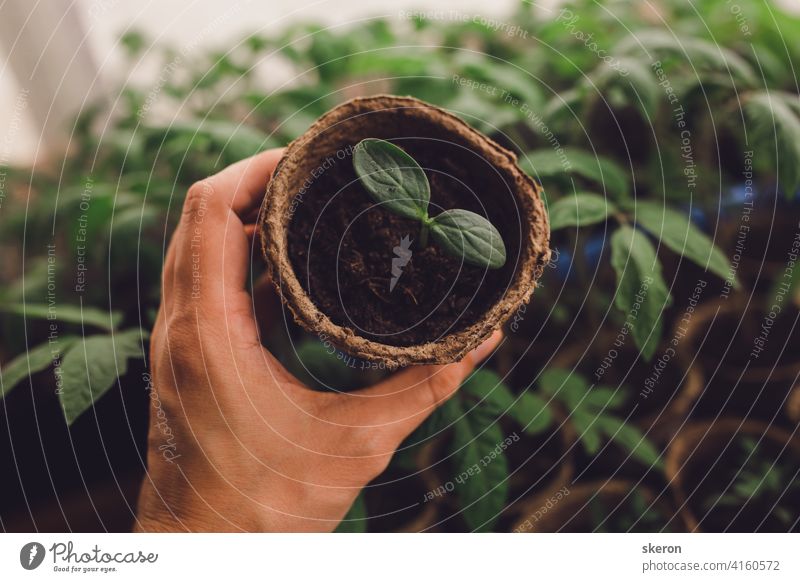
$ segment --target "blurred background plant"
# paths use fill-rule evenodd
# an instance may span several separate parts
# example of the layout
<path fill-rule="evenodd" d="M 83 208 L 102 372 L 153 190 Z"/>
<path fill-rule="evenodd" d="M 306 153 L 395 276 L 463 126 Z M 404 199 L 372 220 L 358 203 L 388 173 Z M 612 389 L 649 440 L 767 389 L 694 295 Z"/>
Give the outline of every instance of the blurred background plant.
<path fill-rule="evenodd" d="M 122 39 L 131 68 L 147 61 L 158 74 L 152 85 L 125 84 L 113 106 L 86 107 L 77 119 L 68 155 L 44 168 L 3 168 L 6 195 L 0 216 L 6 283 L 0 293 L 2 388 L 10 454 L 3 462 L 19 474 L 19 490 L 0 509 L 4 528 L 27 528 L 56 502 L 63 517 L 52 528 L 127 528 L 137 481 L 141 477 L 149 384 L 143 357 L 159 300 L 159 280 L 165 248 L 189 185 L 233 162 L 296 138 L 323 112 L 351 97 L 379 93 L 412 95 L 447 109 L 517 153 L 522 167 L 545 186 L 555 256 L 531 304 L 512 319 L 502 348 L 405 444 L 391 469 L 413 478 L 433 469 L 419 460 L 435 448 L 444 456 L 436 468 L 448 481 L 486 459 L 509 434 L 527 434 L 527 454 L 505 450 L 446 498 L 424 529 L 502 530 L 521 501 L 565 483 L 540 479 L 536 462 L 568 426 L 576 437 L 562 447 L 575 452 L 547 459 L 551 466 L 572 463 L 576 482 L 622 475 L 659 492 L 657 501 L 635 495 L 628 511 L 650 517 L 669 494 L 660 456 L 681 424 L 640 424 L 636 410 L 645 406 L 638 369 L 654 374 L 665 403 L 688 398 L 685 415 L 694 417 L 694 394 L 685 391 L 685 367 L 671 384 L 663 370 L 686 362 L 669 354 L 688 350 L 681 341 L 698 299 L 691 292 L 703 281 L 702 299 L 745 297 L 737 320 L 755 330 L 776 300 L 789 336 L 797 323 L 797 275 L 791 267 L 792 240 L 797 237 L 800 177 L 800 103 L 794 65 L 800 57 L 800 19 L 763 0 L 719 0 L 635 2 L 576 0 L 544 13 L 525 1 L 504 19 L 435 17 L 418 10 L 393 18 L 364 19 L 342 28 L 297 22 L 276 35 L 254 34 L 186 55 L 178 47 L 155 43 L 143 32 L 127 32 Z M 264 340 L 291 370 L 317 389 L 350 390 L 374 381 L 381 373 L 346 364 L 332 349 L 296 328 L 289 317 Z M 788 471 L 770 470 L 764 486 L 754 481 L 757 466 L 745 460 L 742 480 L 717 503 L 746 503 L 742 496 L 781 498 Z M 367 489 L 343 529 L 395 529 L 395 522 L 375 519 L 377 503 Z M 785 351 L 787 336 L 769 337 L 773 360 L 795 377 L 782 388 L 784 401 L 797 382 L 798 356 Z M 97 516 L 83 522 L 58 503 L 59 495 L 77 490 Z M 29 437 L 42 439 L 36 421 L 53 425 L 26 469 L 15 453 Z M 277 58 L 290 73 L 286 83 L 268 87 L 259 65 Z M 598 373 L 602 354 L 617 371 L 614 382 Z M 791 424 L 778 400 L 766 420 Z M 417 515 L 426 491 L 421 489 L 403 511 Z M 642 527 L 664 521 L 633 516 L 618 521 Z M 32 493 L 30 482 L 46 474 L 50 485 Z M 709 363 L 701 370 L 710 383 L 720 370 Z M 264 270 L 256 246 L 252 281 Z M 52 450 L 66 455 L 60 475 Z M 630 359 L 614 361 L 624 347 L 634 352 Z M 614 336 L 595 353 L 594 339 Z M 780 520 L 781 528 L 797 529 L 797 520 Z M 59 412 L 73 428 L 56 427 Z M 579 356 L 565 363 L 564 353 L 577 349 Z M 92 466 L 92 453 L 105 459 L 101 467 Z M 747 357 L 726 366 L 746 366 Z M 732 340 L 721 334 L 717 348 Z"/>

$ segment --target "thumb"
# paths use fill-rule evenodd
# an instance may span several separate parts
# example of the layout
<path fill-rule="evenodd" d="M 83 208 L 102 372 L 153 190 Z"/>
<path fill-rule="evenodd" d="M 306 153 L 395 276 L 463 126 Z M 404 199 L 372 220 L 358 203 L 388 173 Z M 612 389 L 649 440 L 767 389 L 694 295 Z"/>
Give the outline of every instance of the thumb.
<path fill-rule="evenodd" d="M 397 373 L 377 385 L 349 394 L 360 397 L 361 414 L 368 418 L 376 419 L 376 424 L 396 433 L 398 444 L 424 421 L 436 408 L 448 400 L 457 390 L 463 381 L 481 361 L 488 357 L 499 344 L 503 336 L 501 331 L 497 330 L 489 338 L 458 362 L 444 365 L 413 366 Z"/>

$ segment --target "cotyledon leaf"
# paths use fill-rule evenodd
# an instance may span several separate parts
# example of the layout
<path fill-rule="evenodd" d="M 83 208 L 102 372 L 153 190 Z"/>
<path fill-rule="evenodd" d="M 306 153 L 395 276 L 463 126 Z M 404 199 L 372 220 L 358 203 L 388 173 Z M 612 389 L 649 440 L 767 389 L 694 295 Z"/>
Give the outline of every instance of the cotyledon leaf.
<path fill-rule="evenodd" d="M 404 217 L 415 219 L 427 218 L 427 211 L 430 198 L 430 187 L 424 171 L 412 157 L 396 145 L 384 140 L 371 138 L 360 141 L 353 150 L 354 168 L 363 186 L 377 202 L 384 205 L 390 210 Z"/>

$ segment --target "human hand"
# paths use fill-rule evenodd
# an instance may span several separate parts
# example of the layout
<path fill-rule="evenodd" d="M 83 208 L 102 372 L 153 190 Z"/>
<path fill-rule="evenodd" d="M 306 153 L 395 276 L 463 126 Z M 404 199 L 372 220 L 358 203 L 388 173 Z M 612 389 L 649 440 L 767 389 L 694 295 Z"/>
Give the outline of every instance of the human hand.
<path fill-rule="evenodd" d="M 310 391 L 291 374 L 261 345 L 252 297 L 246 290 L 250 248 L 246 223 L 259 208 L 269 178 L 283 151 L 271 150 L 231 166 L 190 188 L 166 257 L 160 310 L 152 333 L 150 361 L 153 384 L 147 472 L 140 496 L 136 527 L 137 531 L 332 531 L 344 516 L 362 488 L 385 469 L 398 446 L 435 408 L 451 397 L 474 366 L 495 348 L 502 334 L 497 333 L 457 364 L 406 368 L 375 386 L 348 393 Z M 259 324 L 270 315 L 259 313 Z"/>

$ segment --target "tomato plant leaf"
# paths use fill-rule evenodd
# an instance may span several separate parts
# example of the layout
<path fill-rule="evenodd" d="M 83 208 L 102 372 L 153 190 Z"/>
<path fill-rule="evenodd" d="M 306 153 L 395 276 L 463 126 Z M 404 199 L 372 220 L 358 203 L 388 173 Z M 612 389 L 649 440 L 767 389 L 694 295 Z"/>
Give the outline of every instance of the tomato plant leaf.
<path fill-rule="evenodd" d="M 631 456 L 649 466 L 654 467 L 660 466 L 661 462 L 659 453 L 652 443 L 634 426 L 618 418 L 611 416 L 605 416 L 601 415 L 596 419 L 596 423 L 599 429 L 603 431 L 609 438 L 630 452 Z"/>
<path fill-rule="evenodd" d="M 132 329 L 108 335 L 90 336 L 78 342 L 65 352 L 60 368 L 61 389 L 59 396 L 69 426 L 98 399 L 110 389 L 118 378 L 126 373 L 129 358 L 140 358 L 144 356 L 142 344 L 146 334 L 141 329 Z"/>
<path fill-rule="evenodd" d="M 551 231 L 571 226 L 584 226 L 602 222 L 612 213 L 617 212 L 614 204 L 598 194 L 584 192 L 562 198 L 549 206 L 549 215 Z"/>
<path fill-rule="evenodd" d="M 455 469 L 454 483 L 463 513 L 463 517 L 469 528 L 474 531 L 491 531 L 506 503 L 508 492 L 508 463 L 501 446 L 504 441 L 503 432 L 495 416 L 485 409 L 479 406 L 474 408 L 460 421 L 454 425 L 453 440 L 451 444 Z"/>
<path fill-rule="evenodd" d="M 66 304 L 61 304 L 51 307 L 45 304 L 20 303 L 0 306 L 0 311 L 21 316 L 25 318 L 42 319 L 53 319 L 65 323 L 91 326 L 110 331 L 116 328 L 122 320 L 122 313 L 117 311 L 108 311 L 91 307 Z"/>
<path fill-rule="evenodd" d="M 601 186 L 603 192 L 615 200 L 626 199 L 630 196 L 629 174 L 613 160 L 590 152 L 574 148 L 567 150 L 540 149 L 531 151 L 522 156 L 519 164 L 522 169 L 536 179 L 545 182 L 549 178 L 555 178 L 570 174 L 574 174 Z"/>
<path fill-rule="evenodd" d="M 46 342 L 27 351 L 6 364 L 0 366 L 0 378 L 2 382 L 0 389 L 0 398 L 4 397 L 22 380 L 49 367 L 52 363 L 60 358 L 62 353 L 75 343 L 77 338 L 73 336 L 65 336 L 52 343 Z"/>
<path fill-rule="evenodd" d="M 492 371 L 487 369 L 480 369 L 475 371 L 463 382 L 460 390 L 466 395 L 470 395 L 479 401 L 479 406 L 485 406 L 489 408 L 491 412 L 497 415 L 501 415 L 511 408 L 515 399 L 509 388 L 502 380 L 499 375 Z"/>
<path fill-rule="evenodd" d="M 661 240 L 662 243 L 670 249 L 724 279 L 731 277 L 731 268 L 727 259 L 721 250 L 714 245 L 713 241 L 695 226 L 688 215 L 669 208 L 662 204 L 650 201 L 638 201 L 634 208 L 635 219 L 642 227 Z"/>
<path fill-rule="evenodd" d="M 525 432 L 532 435 L 540 433 L 549 427 L 552 422 L 552 415 L 546 401 L 539 396 L 530 392 L 525 392 L 516 400 L 509 411 L 509 413 L 523 428 Z"/>
<path fill-rule="evenodd" d="M 611 236 L 611 263 L 617 275 L 618 282 L 615 297 L 615 306 L 626 316 L 626 325 L 630 325 L 632 338 L 645 359 L 649 361 L 654 355 L 662 335 L 662 322 L 661 317 L 663 309 L 671 304 L 672 298 L 661 272 L 661 266 L 653 246 L 645 234 L 627 225 L 623 225 Z"/>

